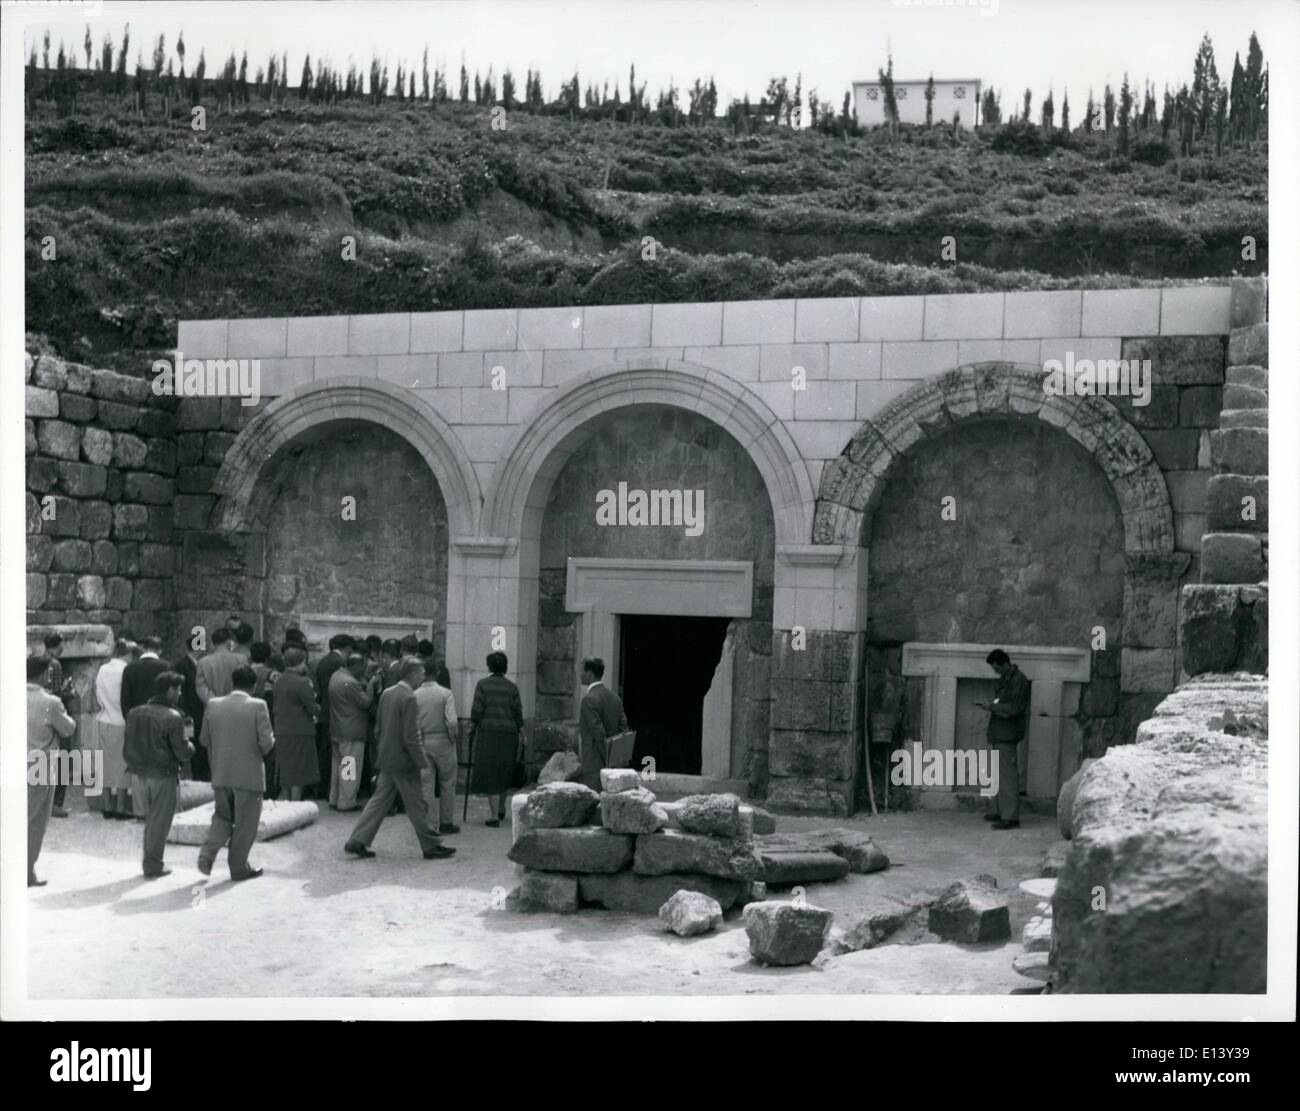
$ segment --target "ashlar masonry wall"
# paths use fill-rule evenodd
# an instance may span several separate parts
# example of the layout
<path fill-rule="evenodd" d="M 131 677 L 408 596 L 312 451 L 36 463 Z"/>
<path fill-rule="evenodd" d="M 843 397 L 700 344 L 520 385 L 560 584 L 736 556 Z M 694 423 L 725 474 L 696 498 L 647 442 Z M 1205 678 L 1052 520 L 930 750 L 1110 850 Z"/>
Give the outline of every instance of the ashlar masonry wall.
<path fill-rule="evenodd" d="M 1209 432 L 1218 425 L 1226 345 L 1236 295 L 1226 286 L 558 308 L 182 322 L 177 345 L 184 358 L 257 358 L 267 403 L 236 414 L 241 427 L 218 464 L 208 450 L 228 404 L 186 399 L 180 421 L 203 435 L 203 474 L 190 473 L 178 526 L 185 548 L 221 550 L 215 574 L 246 585 L 203 589 L 261 612 L 267 587 L 264 544 L 247 527 L 265 461 L 317 425 L 371 420 L 402 436 L 421 455 L 443 494 L 449 524 L 446 651 L 459 698 L 467 698 L 494 635 L 504 633 L 529 714 L 535 701 L 540 540 L 549 486 L 596 416 L 617 409 L 663 404 L 696 412 L 725 430 L 751 455 L 772 503 L 775 540 L 769 802 L 802 809 L 842 812 L 851 807 L 865 693 L 864 633 L 869 605 L 863 530 L 876 489 L 911 444 L 974 417 L 1042 421 L 1067 434 L 1090 454 L 1113 488 L 1124 529 L 1126 570 L 1120 682 L 1124 691 L 1158 701 L 1177 681 L 1177 585 L 1195 577 L 1210 469 Z M 1025 379 L 1068 353 L 1077 360 L 1151 357 L 1155 384 L 1150 406 L 1135 409 L 1126 398 L 1050 399 Z M 190 595 L 180 603 L 199 613 L 207 603 Z"/>

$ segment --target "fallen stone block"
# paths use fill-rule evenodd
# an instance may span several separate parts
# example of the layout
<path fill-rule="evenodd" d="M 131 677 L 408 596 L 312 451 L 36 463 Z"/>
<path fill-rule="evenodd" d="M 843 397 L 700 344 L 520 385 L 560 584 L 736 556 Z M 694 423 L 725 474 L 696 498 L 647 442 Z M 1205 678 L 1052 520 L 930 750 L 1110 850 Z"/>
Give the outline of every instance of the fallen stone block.
<path fill-rule="evenodd" d="M 211 782 L 191 780 L 180 780 L 178 785 L 177 802 L 177 813 L 188 810 L 214 801 L 214 789 Z"/>
<path fill-rule="evenodd" d="M 741 833 L 740 814 L 740 800 L 735 794 L 719 793 L 689 796 L 678 801 L 676 812 L 676 825 L 685 832 L 734 839 L 739 838 Z"/>
<path fill-rule="evenodd" d="M 600 780 L 602 791 L 611 793 L 631 791 L 642 786 L 639 774 L 633 769 L 618 768 L 612 769 L 607 769 L 600 770 Z"/>
<path fill-rule="evenodd" d="M 777 833 L 755 837 L 755 847 L 758 852 L 830 852 L 847 860 L 853 873 L 865 874 L 889 868 L 889 859 L 868 834 L 853 829 L 833 828 L 803 832 Z"/>
<path fill-rule="evenodd" d="M 1043 951 L 1019 953 L 1012 961 L 1013 969 L 1022 976 L 1045 982 L 1050 978 L 1050 953 Z"/>
<path fill-rule="evenodd" d="M 1057 803 L 1058 827 L 1062 837 L 1068 839 L 1072 836 L 1071 827 L 1074 800 L 1086 769 L 1095 763 L 1095 759 L 1091 758 L 1082 761 L 1076 773 L 1068 779 L 1059 792 Z"/>
<path fill-rule="evenodd" d="M 521 878 L 518 890 L 518 906 L 521 911 L 543 911 L 557 913 L 575 913 L 578 909 L 579 884 L 577 874 L 537 871 L 527 868 Z"/>
<path fill-rule="evenodd" d="M 554 782 L 539 787 L 528 794 L 521 816 L 522 820 L 529 830 L 579 827 L 589 823 L 600 801 L 600 795 L 584 785 L 570 782 Z"/>
<path fill-rule="evenodd" d="M 599 827 L 590 826 L 578 828 L 553 828 L 529 829 L 512 846 L 507 855 L 510 860 L 541 871 L 592 873 L 612 873 L 625 868 L 633 857 L 633 837 L 615 834 Z"/>
<path fill-rule="evenodd" d="M 903 900 L 888 898 L 875 909 L 848 918 L 842 927 L 832 927 L 824 952 L 829 956 L 837 956 L 878 946 L 911 923 L 923 926 L 928 908 L 935 895 L 922 893 Z"/>
<path fill-rule="evenodd" d="M 963 880 L 951 884 L 928 909 L 928 926 L 931 931 L 946 940 L 970 944 L 1010 939 L 1010 921 L 1007 903 L 992 886 L 972 880 Z"/>
<path fill-rule="evenodd" d="M 763 835 L 775 833 L 777 828 L 776 818 L 763 807 L 751 806 L 753 813 L 753 831 L 755 835 Z"/>
<path fill-rule="evenodd" d="M 701 873 L 729 879 L 750 880 L 763 878 L 763 865 L 758 856 L 742 842 L 667 829 L 657 833 L 641 835 L 636 838 L 634 871 L 647 875 L 656 875 L 676 872 Z"/>
<path fill-rule="evenodd" d="M 678 890 L 659 908 L 658 915 L 666 930 L 683 937 L 698 936 L 709 932 L 722 922 L 723 916 L 722 908 L 718 901 L 707 895 L 695 891 Z"/>
<path fill-rule="evenodd" d="M 644 914 L 655 914 L 676 893 L 683 890 L 697 892 L 714 899 L 724 911 L 736 905 L 745 892 L 746 882 L 703 875 L 671 874 L 648 876 L 626 870 L 613 874 L 586 874 L 579 877 L 579 892 L 582 902 L 599 905 L 608 910 Z"/>
<path fill-rule="evenodd" d="M 541 770 L 538 777 L 538 785 L 542 786 L 557 782 L 571 781 L 577 779 L 581 772 L 581 761 L 577 754 L 569 751 L 562 751 L 553 753 Z"/>
<path fill-rule="evenodd" d="M 667 812 L 656 802 L 654 794 L 642 787 L 634 787 L 629 790 L 601 794 L 599 798 L 600 819 L 603 827 L 615 833 L 624 834 L 650 834 L 662 829 L 668 822 Z"/>
<path fill-rule="evenodd" d="M 312 801 L 267 801 L 263 802 L 256 841 L 269 840 L 310 824 L 319 816 L 318 806 Z M 176 814 L 167 838 L 168 843 L 201 846 L 206 840 L 215 811 L 215 802 L 210 802 Z"/>
<path fill-rule="evenodd" d="M 778 887 L 817 882 L 828 882 L 841 879 L 849 874 L 850 866 L 847 860 L 831 852 L 782 852 L 769 850 L 760 852 L 765 884 Z"/>
<path fill-rule="evenodd" d="M 834 917 L 830 911 L 809 904 L 799 905 L 783 902 L 764 901 L 748 904 L 743 911 L 743 920 L 752 958 L 763 964 L 785 966 L 811 963 L 821 950 Z"/>

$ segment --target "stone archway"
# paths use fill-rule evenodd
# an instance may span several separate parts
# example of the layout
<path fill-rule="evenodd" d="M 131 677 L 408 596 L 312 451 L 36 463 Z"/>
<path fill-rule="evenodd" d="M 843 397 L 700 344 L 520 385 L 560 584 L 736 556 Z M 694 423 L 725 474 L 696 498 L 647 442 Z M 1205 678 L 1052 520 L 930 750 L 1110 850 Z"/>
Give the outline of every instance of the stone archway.
<path fill-rule="evenodd" d="M 1114 495 L 1122 521 L 1124 562 L 1122 626 L 1108 632 L 1107 647 L 1117 648 L 1118 687 L 1121 695 L 1141 702 L 1172 686 L 1175 670 L 1178 585 L 1191 557 L 1174 549 L 1173 513 L 1164 477 L 1143 437 L 1105 397 L 1052 396 L 1044 392 L 1044 370 L 992 361 L 964 366 L 917 384 L 864 423 L 841 455 L 823 470 L 813 524 L 814 544 L 864 546 L 892 469 L 910 449 L 925 440 L 937 440 L 966 425 L 985 420 L 1039 421 L 1061 430 L 1091 458 Z M 905 662 L 902 673 L 928 676 L 926 714 L 933 720 L 950 716 L 955 678 L 938 666 L 911 670 Z M 1072 699 L 1055 697 L 1041 703 L 1039 716 L 1067 722 L 1079 704 L 1077 690 Z M 1064 681 L 1088 682 L 1087 649 L 1071 673 L 1052 676 L 1051 693 Z M 903 646 L 904 659 L 925 657 L 924 645 Z M 864 629 L 866 602 L 858 616 L 858 630 Z M 950 650 L 975 648 L 970 645 L 947 645 Z M 1062 734 L 1060 752 L 1072 742 Z M 1064 755 L 1058 765 L 1063 772 L 1068 765 Z"/>
<path fill-rule="evenodd" d="M 477 477 L 455 432 L 440 415 L 409 392 L 378 379 L 344 377 L 314 382 L 276 398 L 243 429 L 226 455 L 213 487 L 220 499 L 213 525 L 222 531 L 239 532 L 250 522 L 254 494 L 264 465 L 282 448 L 314 426 L 339 421 L 373 422 L 400 435 L 422 456 L 443 492 L 452 534 L 475 534 L 481 498 Z"/>

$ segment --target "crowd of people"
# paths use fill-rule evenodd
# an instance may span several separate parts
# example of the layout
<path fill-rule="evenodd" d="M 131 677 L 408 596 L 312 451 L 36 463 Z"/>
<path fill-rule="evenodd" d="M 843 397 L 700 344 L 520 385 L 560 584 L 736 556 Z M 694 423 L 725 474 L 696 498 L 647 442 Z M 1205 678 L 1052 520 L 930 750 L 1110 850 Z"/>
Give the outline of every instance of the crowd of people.
<path fill-rule="evenodd" d="M 248 863 L 264 798 L 294 801 L 315 797 L 336 811 L 363 811 L 343 848 L 353 856 L 373 857 L 370 845 L 385 816 L 405 811 L 427 860 L 453 856 L 441 838 L 461 832 L 455 818 L 462 732 L 446 666 L 435 659 L 432 641 L 338 634 L 329 639 L 328 652 L 312 665 L 305 634 L 291 623 L 278 649 L 255 639 L 252 626 L 235 614 L 211 633 L 206 653 L 190 643 L 172 663 L 164 659 L 159 638 L 120 636 L 95 678 L 95 712 L 84 714 L 59 662 L 62 640 L 54 633 L 28 662 L 28 750 L 46 752 L 75 745 L 102 752 L 102 782 L 97 805 L 104 819 L 143 822 L 143 872 L 149 879 L 170 873 L 162 859 L 182 779 L 211 780 L 216 812 L 197 867 L 208 875 L 219 848 L 227 847 L 232 880 L 245 880 L 263 874 Z M 517 785 L 523 712 L 518 687 L 506 677 L 508 659 L 495 651 L 486 660 L 489 673 L 476 687 L 467 728 L 468 794 L 487 797 L 489 827 L 502 824 L 508 792 Z M 66 817 L 65 784 L 29 784 L 29 886 L 41 886 L 34 870 L 49 817 Z"/>

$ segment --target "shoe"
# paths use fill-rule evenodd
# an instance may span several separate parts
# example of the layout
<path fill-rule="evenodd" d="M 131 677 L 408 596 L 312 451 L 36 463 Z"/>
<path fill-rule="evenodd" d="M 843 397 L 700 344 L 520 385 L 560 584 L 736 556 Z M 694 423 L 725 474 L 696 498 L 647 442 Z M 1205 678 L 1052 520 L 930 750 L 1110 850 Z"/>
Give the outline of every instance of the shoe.
<path fill-rule="evenodd" d="M 57 808 L 53 808 L 51 812 L 52 817 L 59 818 L 69 818 L 69 811 L 65 808 L 59 807 Z"/>
<path fill-rule="evenodd" d="M 445 846 L 439 845 L 423 852 L 424 859 L 436 859 L 449 857 L 455 855 L 456 849 Z"/>
<path fill-rule="evenodd" d="M 1000 815 L 995 812 L 991 813 L 988 813 L 983 816 L 983 820 L 990 822 L 997 822 L 1001 820 Z"/>
<path fill-rule="evenodd" d="M 113 820 L 118 816 L 114 813 L 109 811 L 102 811 L 102 817 L 106 820 Z"/>
<path fill-rule="evenodd" d="M 196 865 L 198 871 L 205 876 L 211 876 L 212 864 L 205 864 L 201 858 Z"/>
<path fill-rule="evenodd" d="M 494 828 L 499 827 L 501 823 L 499 819 L 491 819 L 484 821 L 486 826 Z"/>
<path fill-rule="evenodd" d="M 152 874 L 145 874 L 145 879 L 152 880 L 171 874 L 172 870 L 168 868 L 164 868 L 160 872 Z"/>
<path fill-rule="evenodd" d="M 356 841 L 348 841 L 344 847 L 344 851 L 360 858 L 373 858 L 376 854 L 367 847 Z"/>
<path fill-rule="evenodd" d="M 48 881 L 38 879 L 34 876 L 29 876 L 27 883 L 27 887 L 38 887 L 47 885 Z"/>
<path fill-rule="evenodd" d="M 461 830 L 460 826 L 450 823 L 440 824 L 438 831 L 440 835 L 445 835 L 458 834 Z"/>
<path fill-rule="evenodd" d="M 1019 820 L 1013 820 L 1009 821 L 998 821 L 993 824 L 993 829 L 998 831 L 1019 828 L 1020 824 Z"/>
<path fill-rule="evenodd" d="M 133 814 L 118 812 L 111 816 L 117 820 L 130 821 L 137 820 Z"/>
<path fill-rule="evenodd" d="M 264 868 L 250 868 L 245 874 L 237 877 L 233 876 L 231 878 L 234 883 L 257 878 L 263 875 Z"/>

